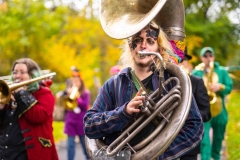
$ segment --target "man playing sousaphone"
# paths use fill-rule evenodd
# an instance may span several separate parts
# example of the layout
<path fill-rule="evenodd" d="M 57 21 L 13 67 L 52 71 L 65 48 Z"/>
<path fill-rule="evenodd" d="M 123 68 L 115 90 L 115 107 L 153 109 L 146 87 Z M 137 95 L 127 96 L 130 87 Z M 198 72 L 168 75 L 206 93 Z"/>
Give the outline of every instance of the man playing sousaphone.
<path fill-rule="evenodd" d="M 195 67 L 192 74 L 203 78 L 207 89 L 209 94 L 211 112 L 212 116 L 211 120 L 208 122 L 204 122 L 204 126 L 205 132 L 203 140 L 201 143 L 201 160 L 208 160 L 212 158 L 215 160 L 220 160 L 220 153 L 222 146 L 222 142 L 224 138 L 225 131 L 228 119 L 227 112 L 225 105 L 225 97 L 231 92 L 233 85 L 232 81 L 224 67 L 220 66 L 218 62 L 215 62 L 215 53 L 212 47 L 205 47 L 200 51 L 200 56 L 202 63 Z M 210 128 L 214 129 L 213 130 L 213 140 L 211 146 L 210 135 Z"/>
<path fill-rule="evenodd" d="M 103 139 L 104 143 L 107 145 L 111 144 L 119 135 L 124 129 L 141 110 L 140 108 L 143 104 L 146 97 L 141 94 L 145 93 L 148 95 L 159 88 L 159 74 L 158 76 L 159 62 L 156 56 L 151 55 L 147 56 L 140 55 L 138 51 L 151 52 L 156 52 L 162 56 L 164 63 L 168 63 L 170 62 L 177 63 L 183 55 L 183 50 L 181 50 L 182 46 L 180 41 L 169 41 L 163 31 L 155 24 L 151 22 L 140 31 L 127 39 L 123 48 L 124 51 L 120 60 L 123 66 L 128 66 L 119 73 L 119 74 L 111 78 L 103 85 L 97 98 L 91 109 L 88 110 L 84 118 L 85 124 L 85 132 L 88 137 L 92 139 Z M 200 143 L 203 133 L 203 123 L 198 109 L 194 99 L 192 97 L 191 102 L 190 111 L 182 128 L 176 137 L 161 155 L 158 155 L 158 159 L 175 159 L 183 155 Z M 145 128 L 134 137 L 128 144 L 135 145 L 143 141 L 153 132 L 156 127 L 154 123 L 150 122 Z M 165 71 L 164 75 L 164 79 L 167 79 L 173 76 L 170 72 Z M 171 83 L 165 87 L 169 89 L 173 88 L 174 83 Z M 153 143 L 161 144 L 161 141 L 157 141 Z M 161 137 L 163 141 L 167 136 L 165 137 Z M 150 154 L 150 153 L 145 153 L 145 155 Z"/>

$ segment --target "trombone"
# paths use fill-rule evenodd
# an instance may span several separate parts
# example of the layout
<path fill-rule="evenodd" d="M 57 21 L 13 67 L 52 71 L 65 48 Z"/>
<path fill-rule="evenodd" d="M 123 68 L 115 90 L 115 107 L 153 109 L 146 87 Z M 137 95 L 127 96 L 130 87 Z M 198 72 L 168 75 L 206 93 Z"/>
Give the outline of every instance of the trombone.
<path fill-rule="evenodd" d="M 3 81 L 5 80 L 0 80 L 0 103 L 5 104 L 6 104 L 10 101 L 11 97 L 11 92 L 16 89 L 26 85 L 30 84 L 34 82 L 39 81 L 46 78 L 51 77 L 57 74 L 54 72 L 52 73 L 46 74 L 36 78 L 25 81 L 18 83 L 11 83 L 11 84 L 8 82 Z"/>

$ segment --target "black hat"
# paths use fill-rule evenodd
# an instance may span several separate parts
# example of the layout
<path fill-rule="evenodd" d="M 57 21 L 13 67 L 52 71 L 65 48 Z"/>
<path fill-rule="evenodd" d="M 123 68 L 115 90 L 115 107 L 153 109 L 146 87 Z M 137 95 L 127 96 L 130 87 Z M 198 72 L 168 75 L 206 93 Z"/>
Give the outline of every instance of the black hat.
<path fill-rule="evenodd" d="M 187 47 L 186 47 L 184 52 L 184 56 L 183 60 L 191 60 L 192 58 L 192 56 L 188 54 Z"/>

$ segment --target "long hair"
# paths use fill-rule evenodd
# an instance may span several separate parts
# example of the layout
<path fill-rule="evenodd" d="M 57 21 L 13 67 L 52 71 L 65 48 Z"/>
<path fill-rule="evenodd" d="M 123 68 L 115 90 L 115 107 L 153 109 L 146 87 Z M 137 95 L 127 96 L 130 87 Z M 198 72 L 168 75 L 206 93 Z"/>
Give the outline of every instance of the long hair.
<path fill-rule="evenodd" d="M 79 70 L 74 66 L 72 66 L 71 71 L 71 78 L 72 78 L 74 78 L 74 77 L 78 79 L 81 83 L 81 85 L 78 89 L 78 91 L 82 94 L 86 89 L 87 91 L 87 87 L 86 87 L 84 82 L 82 78 L 82 76 L 80 70 Z M 69 85 L 70 88 L 72 84 L 72 81 L 70 84 L 69 83 L 70 87 Z M 73 80 L 71 79 L 71 81 Z"/>
<path fill-rule="evenodd" d="M 81 84 L 80 88 L 79 86 L 79 92 L 82 94 L 86 89 L 87 91 L 87 89 L 84 82 L 82 78 L 80 78 Z"/>
<path fill-rule="evenodd" d="M 158 31 L 159 32 L 157 40 L 159 53 L 160 53 L 165 63 L 170 61 L 169 56 L 170 54 L 174 54 L 172 47 L 166 35 L 154 22 L 150 22 L 145 28 L 150 28 Z M 120 58 L 119 63 L 120 64 L 124 67 L 129 67 L 133 68 L 134 64 L 134 61 L 131 52 L 131 47 L 132 39 L 134 36 L 131 37 L 123 41 L 123 42 L 122 46 L 121 44 L 122 54 Z M 156 63 L 158 67 L 160 66 L 159 63 L 160 63 L 158 59 L 156 62 Z"/>

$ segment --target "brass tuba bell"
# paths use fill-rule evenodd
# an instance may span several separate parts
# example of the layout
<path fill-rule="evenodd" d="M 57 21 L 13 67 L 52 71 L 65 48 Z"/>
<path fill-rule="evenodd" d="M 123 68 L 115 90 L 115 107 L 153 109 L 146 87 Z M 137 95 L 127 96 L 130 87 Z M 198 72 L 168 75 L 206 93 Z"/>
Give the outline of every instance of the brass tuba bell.
<path fill-rule="evenodd" d="M 157 25 L 161 27 L 161 28 L 170 39 L 175 40 L 182 40 L 185 38 L 184 25 L 185 13 L 184 8 L 183 0 L 123 0 L 119 1 L 115 0 L 109 1 L 111 0 L 100 0 L 100 20 L 102 27 L 107 34 L 111 37 L 117 39 L 123 39 L 132 36 L 138 32 L 147 25 L 150 21 L 154 21 Z"/>

